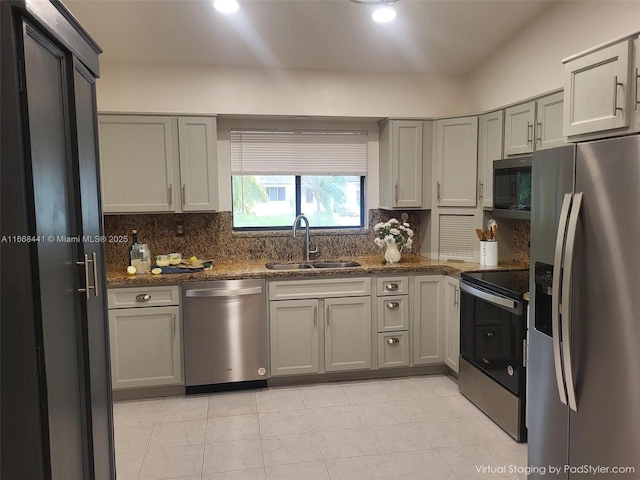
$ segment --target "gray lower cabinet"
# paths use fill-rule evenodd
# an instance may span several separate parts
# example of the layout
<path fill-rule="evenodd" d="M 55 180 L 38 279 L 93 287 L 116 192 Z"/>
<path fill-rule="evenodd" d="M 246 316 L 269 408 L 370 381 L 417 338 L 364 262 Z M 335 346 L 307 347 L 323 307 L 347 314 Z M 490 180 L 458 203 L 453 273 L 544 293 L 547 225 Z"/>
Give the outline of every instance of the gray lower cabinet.
<path fill-rule="evenodd" d="M 371 297 L 348 297 L 346 298 L 329 298 L 324 300 L 325 316 L 325 371 L 339 371 L 371 368 Z"/>
<path fill-rule="evenodd" d="M 270 341 L 271 363 L 271 376 L 284 375 L 318 373 L 319 367 L 318 347 L 319 343 L 318 324 L 318 299 L 304 299 L 302 300 L 287 300 L 270 302 Z"/>
<path fill-rule="evenodd" d="M 449 276 L 445 276 L 444 281 L 445 296 L 444 311 L 444 363 L 451 368 L 454 372 L 458 373 L 459 367 L 460 339 L 460 299 L 459 280 Z"/>
<path fill-rule="evenodd" d="M 179 301 L 179 290 L 177 286 L 167 287 L 143 287 L 112 289 L 108 291 L 112 386 L 114 390 L 134 388 L 179 385 L 183 384 L 182 351 L 182 331 Z"/>
<path fill-rule="evenodd" d="M 442 305 L 443 301 L 443 275 L 438 275 L 414 276 L 413 299 L 414 308 L 412 320 L 413 354 L 413 361 L 415 365 L 440 363 L 444 362 L 443 321 Z"/>
<path fill-rule="evenodd" d="M 378 368 L 401 367 L 409 365 L 409 331 L 397 331 L 393 332 L 378 333 Z"/>

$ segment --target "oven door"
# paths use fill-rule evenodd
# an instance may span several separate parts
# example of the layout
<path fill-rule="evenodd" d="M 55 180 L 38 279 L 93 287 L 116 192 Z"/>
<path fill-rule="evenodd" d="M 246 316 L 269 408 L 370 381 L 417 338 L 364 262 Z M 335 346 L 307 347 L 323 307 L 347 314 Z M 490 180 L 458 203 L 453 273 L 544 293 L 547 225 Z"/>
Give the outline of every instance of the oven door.
<path fill-rule="evenodd" d="M 524 381 L 523 342 L 527 333 L 523 311 L 523 302 L 506 297 L 481 287 L 469 283 L 463 280 L 460 284 L 461 296 L 460 312 L 461 356 L 518 396 L 524 391 Z"/>

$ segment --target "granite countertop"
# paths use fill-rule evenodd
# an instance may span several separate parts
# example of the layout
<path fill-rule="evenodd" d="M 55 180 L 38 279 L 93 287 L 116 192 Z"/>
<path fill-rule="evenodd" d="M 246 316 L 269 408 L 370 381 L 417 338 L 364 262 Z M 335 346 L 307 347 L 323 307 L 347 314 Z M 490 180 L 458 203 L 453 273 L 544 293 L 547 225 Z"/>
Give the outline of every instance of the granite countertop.
<path fill-rule="evenodd" d="M 257 260 L 230 262 L 215 262 L 212 268 L 200 272 L 173 274 L 162 274 L 158 275 L 146 274 L 127 275 L 125 265 L 107 265 L 107 286 L 114 287 L 148 285 L 178 284 L 184 282 L 237 279 L 259 278 L 274 279 L 280 278 L 319 277 L 358 275 L 387 274 L 392 275 L 410 273 L 444 273 L 458 276 L 461 272 L 480 271 L 511 270 L 521 270 L 528 269 L 528 265 L 522 263 L 502 262 L 496 267 L 482 267 L 479 263 L 435 261 L 422 256 L 404 256 L 398 264 L 384 264 L 382 255 L 367 257 L 360 257 L 348 258 L 361 264 L 360 267 L 333 269 L 271 270 L 265 268 L 266 260 Z"/>

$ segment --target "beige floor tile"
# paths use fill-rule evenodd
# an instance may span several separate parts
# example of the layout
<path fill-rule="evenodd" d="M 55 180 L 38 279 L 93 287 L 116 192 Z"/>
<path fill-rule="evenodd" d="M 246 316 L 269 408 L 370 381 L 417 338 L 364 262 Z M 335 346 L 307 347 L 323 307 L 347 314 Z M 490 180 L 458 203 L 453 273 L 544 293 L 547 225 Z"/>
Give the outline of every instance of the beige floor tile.
<path fill-rule="evenodd" d="M 456 475 L 435 450 L 429 450 L 425 451 L 421 451 L 385 454 L 384 457 L 388 467 L 394 476 L 394 480 L 458 480 Z"/>
<path fill-rule="evenodd" d="M 436 448 L 458 446 L 485 443 L 484 439 L 462 418 L 453 418 L 439 421 L 427 422 L 417 422 L 418 427 Z"/>
<path fill-rule="evenodd" d="M 236 440 L 212 443 L 205 444 L 203 474 L 207 474 L 239 470 L 245 470 L 263 467 L 263 457 L 260 439 L 251 439 L 249 440 Z"/>
<path fill-rule="evenodd" d="M 347 428 L 362 428 L 363 424 L 355 410 L 354 406 L 349 405 L 347 406 L 324 407 L 307 410 L 310 422 L 314 431 L 323 431 Z"/>
<path fill-rule="evenodd" d="M 199 445 L 179 446 L 175 447 L 156 449 L 149 449 L 145 456 L 139 476 L 139 480 L 156 480 L 198 475 L 202 474 L 204 444 Z"/>
<path fill-rule="evenodd" d="M 423 381 L 436 393 L 441 396 L 446 396 L 459 395 L 460 393 L 458 384 L 449 376 L 445 376 L 435 375 L 433 376 L 424 376 Z"/>
<path fill-rule="evenodd" d="M 270 388 L 266 390 L 256 392 L 257 409 L 259 413 L 275 411 L 296 410 L 305 409 L 304 404 L 299 390 L 297 387 L 293 388 L 286 387 L 288 388 Z"/>
<path fill-rule="evenodd" d="M 365 428 L 351 428 L 316 432 L 316 437 L 322 456 L 325 460 L 330 459 L 378 454 L 379 452 L 369 434 Z"/>
<path fill-rule="evenodd" d="M 169 447 L 189 445 L 203 444 L 205 440 L 206 424 L 206 419 L 195 420 L 180 422 L 160 423 L 156 424 L 149 445 L 150 449 L 168 448 Z"/>
<path fill-rule="evenodd" d="M 137 426 L 116 428 L 114 429 L 115 449 L 117 453 L 136 452 L 145 452 L 149 444 L 153 430 L 153 426 Z"/>
<path fill-rule="evenodd" d="M 393 480 L 393 476 L 386 464 L 383 455 L 373 455 L 371 456 L 364 456 L 334 459 L 325 461 L 331 480 Z"/>
<path fill-rule="evenodd" d="M 451 408 L 461 417 L 484 416 L 484 413 L 465 397 L 461 395 L 453 395 L 451 396 L 442 397 L 449 407 Z"/>
<path fill-rule="evenodd" d="M 407 399 L 428 399 L 439 398 L 439 396 L 427 385 L 421 380 L 416 380 L 404 382 L 399 382 L 385 385 L 389 391 L 396 400 Z"/>
<path fill-rule="evenodd" d="M 202 419 L 207 419 L 208 403 L 208 396 L 196 396 L 192 397 L 169 397 L 164 399 L 158 413 L 157 423 L 163 423 Z"/>
<path fill-rule="evenodd" d="M 455 473 L 460 477 L 484 479 L 505 476 L 508 469 L 508 464 L 487 444 L 479 444 L 454 447 L 439 448 L 438 452 Z"/>
<path fill-rule="evenodd" d="M 324 462 L 311 462 L 288 465 L 269 466 L 265 467 L 267 480 L 330 480 L 330 478 Z"/>
<path fill-rule="evenodd" d="M 402 407 L 396 402 L 382 402 L 378 403 L 358 404 L 354 407 L 360 419 L 365 426 L 397 424 L 411 422 L 412 420 Z"/>
<path fill-rule="evenodd" d="M 144 400 L 124 402 L 119 402 L 115 404 L 114 413 L 114 428 L 138 426 L 149 426 L 155 424 L 162 401 L 162 399 L 155 399 L 153 400 Z"/>
<path fill-rule="evenodd" d="M 452 418 L 458 418 L 458 414 L 444 402 L 444 400 L 438 397 L 434 399 L 415 399 L 401 400 L 398 402 L 403 408 L 414 422 L 431 421 L 435 421 Z"/>
<path fill-rule="evenodd" d="M 512 465 L 522 468 L 528 466 L 528 451 L 526 443 L 518 443 L 513 440 L 507 440 L 509 441 L 502 442 L 490 443 L 490 446 L 507 462 Z"/>
<path fill-rule="evenodd" d="M 382 382 L 375 382 L 373 383 L 366 383 L 347 385 L 343 385 L 344 391 L 352 404 L 372 403 L 381 402 L 392 402 L 394 399 Z"/>
<path fill-rule="evenodd" d="M 413 422 L 401 424 L 372 426 L 366 427 L 376 446 L 381 453 L 392 453 L 431 449 L 432 445 L 426 437 Z"/>
<path fill-rule="evenodd" d="M 350 402 L 341 385 L 337 384 L 338 385 L 331 385 L 315 386 L 312 388 L 300 388 L 300 392 L 306 409 L 323 407 L 349 405 Z"/>
<path fill-rule="evenodd" d="M 254 468 L 256 469 L 240 470 L 228 472 L 222 472 L 210 474 L 205 474 L 202 476 L 202 480 L 265 480 L 265 473 L 264 468 Z"/>
<path fill-rule="evenodd" d="M 130 452 L 116 453 L 116 472 L 118 480 L 137 480 L 143 461 L 145 454 L 144 450 L 141 452 Z"/>
<path fill-rule="evenodd" d="M 489 443 L 513 441 L 514 440 L 500 427 L 488 417 L 483 414 L 479 416 L 467 417 L 463 418 L 485 441 Z"/>
<path fill-rule="evenodd" d="M 239 415 L 223 417 L 209 418 L 207 422 L 206 439 L 207 443 L 228 441 L 233 440 L 252 439 L 256 439 L 260 437 L 258 418 L 258 414 L 249 414 L 245 415 Z"/>
<path fill-rule="evenodd" d="M 288 410 L 286 411 L 266 412 L 258 414 L 260 433 L 263 436 L 269 436 L 290 434 L 297 433 L 312 433 L 312 429 L 307 410 Z"/>
<path fill-rule="evenodd" d="M 310 462 L 323 460 L 315 437 L 313 433 L 301 433 L 295 434 L 266 437 L 262 438 L 262 446 L 265 466 L 283 465 Z"/>
<path fill-rule="evenodd" d="M 240 393 L 213 393 L 209 396 L 208 407 L 208 417 L 223 417 L 237 415 L 250 414 L 257 413 L 256 394 L 251 390 Z"/>

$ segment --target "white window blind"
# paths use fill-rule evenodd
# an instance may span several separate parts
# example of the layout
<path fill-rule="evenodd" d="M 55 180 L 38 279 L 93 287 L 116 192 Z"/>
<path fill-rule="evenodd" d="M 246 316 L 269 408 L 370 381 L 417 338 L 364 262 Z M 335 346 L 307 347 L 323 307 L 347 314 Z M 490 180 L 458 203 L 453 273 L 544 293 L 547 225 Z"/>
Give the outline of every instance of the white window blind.
<path fill-rule="evenodd" d="M 367 131 L 307 131 L 301 130 L 279 131 L 253 130 L 230 130 L 231 158 L 231 175 L 344 175 L 365 176 L 367 161 Z"/>

